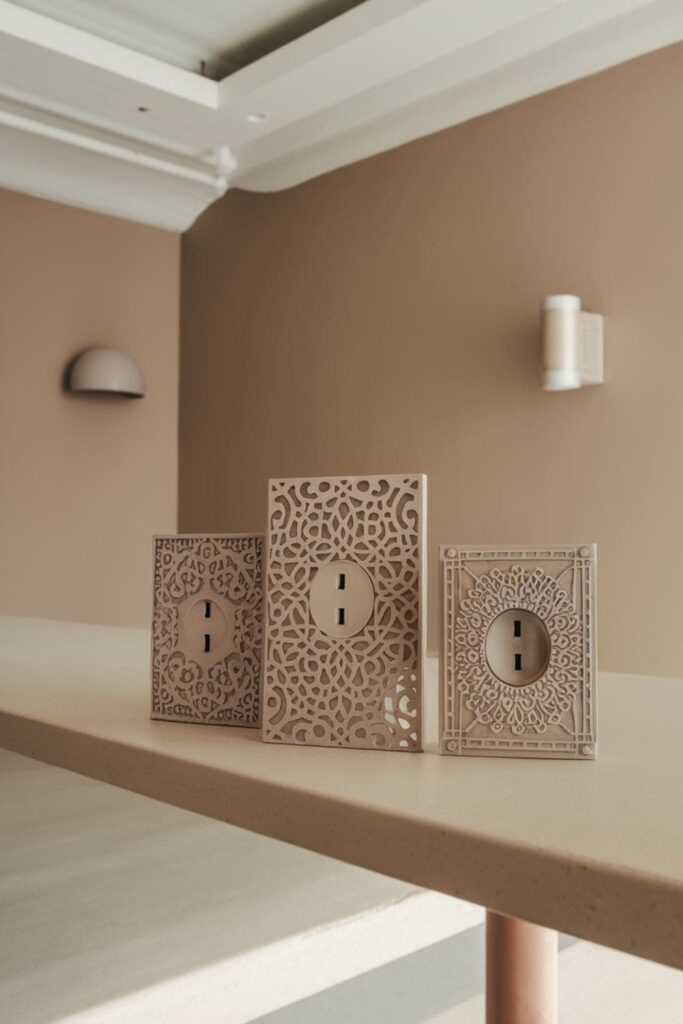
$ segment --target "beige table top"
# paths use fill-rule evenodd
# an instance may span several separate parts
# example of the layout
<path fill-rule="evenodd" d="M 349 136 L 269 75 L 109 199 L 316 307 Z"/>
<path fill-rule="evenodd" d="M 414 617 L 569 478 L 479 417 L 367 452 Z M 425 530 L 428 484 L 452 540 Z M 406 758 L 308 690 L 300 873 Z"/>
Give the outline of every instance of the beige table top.
<path fill-rule="evenodd" d="M 354 864 L 682 969 L 683 957 L 683 680 L 602 674 L 599 687 L 600 753 L 597 762 L 578 762 L 442 757 L 435 755 L 306 748 L 262 744 L 256 731 L 149 721 L 149 637 L 146 631 L 12 618 L 0 620 L 0 746 Z"/>

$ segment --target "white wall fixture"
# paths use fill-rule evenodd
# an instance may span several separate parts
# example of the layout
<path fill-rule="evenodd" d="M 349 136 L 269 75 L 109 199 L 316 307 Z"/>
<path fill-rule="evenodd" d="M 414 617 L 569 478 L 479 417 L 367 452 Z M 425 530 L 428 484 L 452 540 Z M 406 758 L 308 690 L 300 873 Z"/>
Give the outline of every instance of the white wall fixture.
<path fill-rule="evenodd" d="M 603 336 L 603 319 L 601 315 L 582 311 L 580 298 L 572 295 L 552 295 L 545 298 L 542 305 L 542 362 L 541 369 L 542 385 L 545 390 L 552 391 L 576 389 L 583 386 L 604 383 Z"/>
<path fill-rule="evenodd" d="M 143 376 L 136 362 L 128 355 L 113 348 L 102 346 L 97 346 L 88 349 L 76 358 L 70 369 L 68 381 L 68 391 L 80 393 L 115 394 L 129 398 L 144 398 L 145 386 Z"/>

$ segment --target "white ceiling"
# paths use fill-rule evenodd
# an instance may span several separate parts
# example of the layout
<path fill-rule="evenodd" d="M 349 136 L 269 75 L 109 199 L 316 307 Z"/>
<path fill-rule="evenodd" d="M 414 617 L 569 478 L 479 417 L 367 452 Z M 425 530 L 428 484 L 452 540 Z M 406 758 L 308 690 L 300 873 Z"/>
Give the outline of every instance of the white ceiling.
<path fill-rule="evenodd" d="M 258 191 L 283 189 L 345 164 L 602 69 L 683 38 L 683 0 L 368 0 L 356 5 L 340 0 L 250 0 L 145 0 L 23 0 L 20 4 L 0 0 L 0 185 L 181 231 L 230 185 Z"/>
<path fill-rule="evenodd" d="M 102 38 L 184 69 L 219 79 L 357 5 L 362 0 L 191 0 L 55 0 L 14 0 L 18 5 Z"/>

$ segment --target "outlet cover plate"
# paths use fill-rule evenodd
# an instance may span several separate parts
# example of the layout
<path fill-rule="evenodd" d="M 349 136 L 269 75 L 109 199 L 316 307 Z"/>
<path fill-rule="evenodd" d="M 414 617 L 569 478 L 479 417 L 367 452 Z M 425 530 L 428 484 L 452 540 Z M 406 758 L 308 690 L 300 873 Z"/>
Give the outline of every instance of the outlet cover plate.
<path fill-rule="evenodd" d="M 596 545 L 557 547 L 467 547 L 443 544 L 440 549 L 443 593 L 443 646 L 441 670 L 441 751 L 445 754 L 583 759 L 596 758 Z"/>
<path fill-rule="evenodd" d="M 154 598 L 152 640 L 152 689 L 151 718 L 169 721 L 257 727 L 260 723 L 260 681 L 263 626 L 262 534 L 186 534 L 154 537 Z"/>
<path fill-rule="evenodd" d="M 422 474 L 282 479 L 269 481 L 263 717 L 263 738 L 269 742 L 406 751 L 421 750 L 421 735 L 425 585 L 426 478 Z M 338 590 L 340 606 L 351 600 L 346 620 L 329 625 L 330 603 L 325 592 L 343 574 L 347 590 Z M 372 587 L 372 601 L 369 618 L 366 613 L 367 575 Z M 310 593 L 317 577 L 312 612 Z"/>

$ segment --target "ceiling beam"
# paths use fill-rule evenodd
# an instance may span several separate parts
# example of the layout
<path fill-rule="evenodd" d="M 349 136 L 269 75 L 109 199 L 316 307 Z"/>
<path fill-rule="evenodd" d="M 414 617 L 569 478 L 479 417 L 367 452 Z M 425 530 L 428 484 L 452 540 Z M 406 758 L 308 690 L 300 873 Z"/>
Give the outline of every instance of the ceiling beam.
<path fill-rule="evenodd" d="M 60 161 L 72 149 L 66 164 L 95 208 L 111 211 L 112 197 L 105 192 L 102 161 L 111 161 L 108 185 L 129 191 L 116 199 L 117 208 L 139 211 L 149 198 L 151 178 L 156 175 L 163 201 L 151 204 L 160 227 L 183 228 L 221 192 L 223 178 L 255 192 L 277 190 L 589 74 L 683 38 L 683 0 L 433 0 L 369 0 L 238 71 L 218 83 L 0 0 L 0 121 L 4 145 L 15 149 L 0 153 L 0 184 L 21 188 L 21 159 L 26 160 L 25 188 L 56 198 L 80 194 L 46 156 L 50 145 L 58 146 Z M 228 174 L 216 169 L 216 153 L 230 153 Z M 178 188 L 178 209 L 168 198 Z M 21 132 L 34 139 L 19 147 Z"/>

